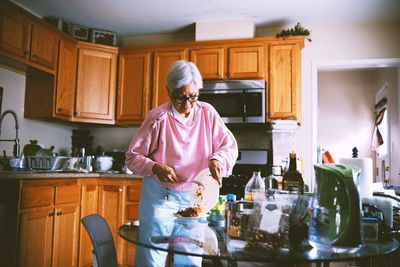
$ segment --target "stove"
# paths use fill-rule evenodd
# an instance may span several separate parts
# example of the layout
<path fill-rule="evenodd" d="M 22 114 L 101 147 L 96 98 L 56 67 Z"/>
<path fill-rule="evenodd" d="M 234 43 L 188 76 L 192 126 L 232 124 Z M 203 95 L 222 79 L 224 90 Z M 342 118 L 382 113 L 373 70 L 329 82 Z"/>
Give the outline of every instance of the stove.
<path fill-rule="evenodd" d="M 266 177 L 271 171 L 271 167 L 269 155 L 269 151 L 265 149 L 240 149 L 239 152 L 238 158 L 230 176 L 226 177 L 223 177 L 222 183 L 222 187 L 220 189 L 220 194 L 223 195 L 229 194 L 231 193 L 236 195 L 237 200 L 243 199 L 244 195 L 245 186 L 255 170 L 261 170 L 261 176 Z"/>

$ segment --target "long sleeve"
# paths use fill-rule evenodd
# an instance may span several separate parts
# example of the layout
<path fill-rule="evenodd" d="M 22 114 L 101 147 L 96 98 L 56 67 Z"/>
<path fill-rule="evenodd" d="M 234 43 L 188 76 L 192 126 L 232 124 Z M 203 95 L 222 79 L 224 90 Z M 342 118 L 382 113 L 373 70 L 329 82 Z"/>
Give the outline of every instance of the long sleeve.
<path fill-rule="evenodd" d="M 226 172 L 230 172 L 235 164 L 236 160 L 238 156 L 238 148 L 236 140 L 230 130 L 226 126 L 220 117 L 216 116 L 214 123 L 213 138 L 213 153 L 210 159 L 215 159 L 221 162 L 224 167 Z"/>
<path fill-rule="evenodd" d="M 145 119 L 130 143 L 128 150 L 126 153 L 126 161 L 125 163 L 128 168 L 135 173 L 141 175 L 153 175 L 152 168 L 155 162 L 151 157 L 151 154 L 156 150 L 158 146 L 159 130 L 159 121 L 152 116 L 151 112 Z"/>

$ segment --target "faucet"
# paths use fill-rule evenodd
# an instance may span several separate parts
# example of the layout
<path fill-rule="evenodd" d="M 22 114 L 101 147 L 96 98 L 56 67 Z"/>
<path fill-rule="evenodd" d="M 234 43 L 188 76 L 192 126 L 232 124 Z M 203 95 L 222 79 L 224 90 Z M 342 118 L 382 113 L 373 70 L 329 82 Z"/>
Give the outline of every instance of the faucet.
<path fill-rule="evenodd" d="M 13 153 L 14 157 L 19 157 L 20 153 L 20 147 L 18 135 L 18 131 L 19 127 L 17 115 L 13 110 L 6 110 L 1 114 L 0 119 L 0 137 L 1 135 L 1 130 L 2 122 L 5 116 L 5 115 L 10 114 L 14 117 L 15 125 L 15 133 L 16 131 L 15 139 L 0 139 L 0 141 L 9 142 L 14 142 Z"/>

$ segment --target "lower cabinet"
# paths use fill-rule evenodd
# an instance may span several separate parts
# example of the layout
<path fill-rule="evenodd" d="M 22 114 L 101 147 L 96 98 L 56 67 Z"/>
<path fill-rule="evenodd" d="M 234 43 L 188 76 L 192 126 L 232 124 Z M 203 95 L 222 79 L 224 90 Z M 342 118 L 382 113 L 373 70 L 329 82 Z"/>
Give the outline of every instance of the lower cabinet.
<path fill-rule="evenodd" d="M 21 198 L 19 208 L 19 227 L 17 259 L 17 266 L 78 266 L 78 244 L 79 222 L 80 198 L 80 187 L 75 184 L 71 184 L 71 180 L 57 182 L 41 181 L 22 182 L 20 192 Z"/>
<path fill-rule="evenodd" d="M 81 212 L 80 219 L 86 216 L 97 212 L 98 202 L 98 192 L 97 179 L 80 179 L 81 187 L 81 193 L 82 191 L 81 200 Z M 81 228 L 79 236 L 79 266 L 92 266 L 92 244 L 88 234 L 81 224 L 80 226 Z"/>
<path fill-rule="evenodd" d="M 94 213 L 98 213 L 105 217 L 112 231 L 117 251 L 119 266 L 133 266 L 135 247 L 118 236 L 118 229 L 122 224 L 138 219 L 138 206 L 140 195 L 141 179 L 120 178 L 115 177 L 56 178 L 36 179 L 32 178 L 20 179 L 0 179 L 0 266 L 9 267 L 43 267 L 52 266 L 57 267 L 92 266 L 92 246 L 89 236 L 80 221 L 81 218 Z"/>
<path fill-rule="evenodd" d="M 138 204 L 140 196 L 140 192 L 141 180 L 123 180 L 117 181 L 114 179 L 103 179 L 99 181 L 99 194 L 98 213 L 102 215 L 107 221 L 113 234 L 114 241 L 117 249 L 118 264 L 122 266 L 133 266 L 135 253 L 135 249 L 133 244 L 127 242 L 118 235 L 118 229 L 121 225 L 130 221 L 138 219 Z"/>

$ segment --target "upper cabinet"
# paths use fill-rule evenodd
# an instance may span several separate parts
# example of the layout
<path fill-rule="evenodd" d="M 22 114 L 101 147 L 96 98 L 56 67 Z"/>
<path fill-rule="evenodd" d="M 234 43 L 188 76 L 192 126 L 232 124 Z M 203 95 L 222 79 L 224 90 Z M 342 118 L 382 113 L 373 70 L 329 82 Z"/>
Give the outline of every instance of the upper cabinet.
<path fill-rule="evenodd" d="M 178 60 L 187 59 L 187 53 L 185 48 L 176 48 L 178 49 L 166 50 L 156 50 L 154 53 L 153 72 L 152 103 L 152 107 L 154 108 L 163 104 L 169 100 L 169 95 L 167 87 L 167 83 L 166 78 L 170 65 L 174 62 Z"/>
<path fill-rule="evenodd" d="M 142 122 L 150 108 L 150 72 L 151 74 L 150 65 L 150 52 L 124 52 L 119 55 L 119 72 L 117 98 L 116 123 L 127 124 L 139 124 Z"/>
<path fill-rule="evenodd" d="M 264 78 L 264 49 L 263 45 L 253 45 L 249 46 L 246 40 L 235 44 L 221 44 L 221 47 L 216 47 L 205 44 L 195 48 L 190 49 L 190 61 L 194 62 L 205 80 L 210 79 L 245 79 Z"/>
<path fill-rule="evenodd" d="M 78 63 L 76 87 L 74 121 L 85 122 L 90 122 L 110 124 L 114 124 L 114 117 L 116 85 L 117 57 L 117 49 L 110 48 L 88 43 L 80 43 L 78 46 Z"/>
<path fill-rule="evenodd" d="M 203 79 L 222 79 L 226 78 L 225 70 L 226 62 L 225 64 L 226 58 L 226 49 L 221 47 L 215 48 L 199 48 L 190 50 L 190 61 L 196 64 L 201 74 Z"/>
<path fill-rule="evenodd" d="M 55 106 L 54 113 L 56 118 L 64 119 L 68 120 L 72 118 L 74 114 L 75 86 L 76 79 L 77 57 L 77 50 L 76 43 L 73 41 L 65 38 L 60 40 L 59 54 L 58 71 L 56 76 L 55 101 Z"/>
<path fill-rule="evenodd" d="M 24 12 L 7 5 L 3 3 L 4 4 L 0 4 L 0 53 L 3 55 L 52 74 L 54 74 L 56 70 L 59 37 L 52 28 L 25 14 Z"/>
<path fill-rule="evenodd" d="M 287 42 L 268 45 L 269 56 L 268 65 L 268 82 L 267 107 L 267 116 L 268 121 L 279 119 L 291 119 L 300 121 L 301 117 L 301 46 L 302 42 Z"/>
<path fill-rule="evenodd" d="M 58 66 L 58 72 L 54 75 L 33 72 L 27 74 L 26 84 L 25 105 L 25 117 L 30 118 L 42 119 L 55 118 L 68 121 L 105 124 L 114 124 L 117 65 L 117 48 L 87 43 L 77 43 L 73 40 L 62 38 L 60 44 Z"/>
<path fill-rule="evenodd" d="M 264 57 L 263 52 L 264 50 L 262 45 L 259 46 L 241 46 L 233 47 L 229 48 L 228 78 L 233 79 L 258 78 L 264 78 Z"/>

